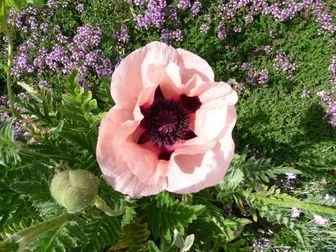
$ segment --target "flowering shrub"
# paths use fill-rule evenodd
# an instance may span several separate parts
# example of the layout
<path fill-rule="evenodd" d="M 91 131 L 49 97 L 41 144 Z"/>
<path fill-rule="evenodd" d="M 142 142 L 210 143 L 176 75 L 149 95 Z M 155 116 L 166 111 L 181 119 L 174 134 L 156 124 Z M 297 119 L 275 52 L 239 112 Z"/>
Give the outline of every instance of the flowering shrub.
<path fill-rule="evenodd" d="M 335 251 L 335 182 L 335 99 L 336 66 L 335 51 L 335 4 L 328 0 L 250 0 L 204 1 L 126 0 L 122 1 L 56 0 L 6 0 L 0 2 L 0 129 L 0 251 L 225 251 Z"/>

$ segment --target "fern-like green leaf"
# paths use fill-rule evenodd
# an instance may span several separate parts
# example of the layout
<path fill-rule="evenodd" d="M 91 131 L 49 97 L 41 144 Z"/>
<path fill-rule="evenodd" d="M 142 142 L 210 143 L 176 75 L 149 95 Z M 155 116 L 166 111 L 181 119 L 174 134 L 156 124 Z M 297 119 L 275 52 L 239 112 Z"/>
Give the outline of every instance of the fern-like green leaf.
<path fill-rule="evenodd" d="M 210 244 L 213 240 L 220 244 L 224 244 L 229 242 L 237 238 L 240 234 L 244 226 L 252 223 L 251 220 L 244 218 L 235 218 L 237 219 L 230 218 L 226 218 L 222 209 L 212 203 L 210 196 L 203 198 L 198 197 L 198 195 L 194 198 L 203 205 L 204 205 L 205 209 L 196 221 L 192 225 L 192 231 L 196 233 L 197 238 L 197 233 L 204 234 L 204 237 L 202 234 L 202 239 L 207 240 Z"/>
<path fill-rule="evenodd" d="M 180 232 L 178 233 L 184 234 L 184 231 L 188 224 L 195 220 L 197 217 L 205 208 L 201 205 L 187 205 L 182 203 L 178 200 L 173 200 L 167 192 L 163 192 L 154 198 L 150 199 L 150 202 L 142 205 L 144 211 L 143 214 L 148 220 L 151 232 L 156 240 L 158 238 L 162 235 L 169 241 L 171 240 L 171 233 L 175 228 Z"/>
<path fill-rule="evenodd" d="M 26 249 L 28 251 L 52 252 L 62 252 L 70 250 L 68 249 L 73 249 L 77 247 L 80 242 L 78 238 L 73 236 L 74 234 L 69 232 L 69 229 L 67 229 L 67 225 L 71 225 L 67 222 L 62 225 L 48 232 L 44 233 L 31 242 L 29 244 Z"/>
<path fill-rule="evenodd" d="M 81 251 L 90 252 L 100 252 L 103 248 L 112 246 L 117 243 L 120 238 L 121 234 L 121 229 L 120 218 L 114 217 L 110 217 L 104 214 L 104 216 L 93 218 L 88 219 L 84 222 L 79 225 L 85 235 L 85 239 L 83 239 L 84 243 L 82 246 Z"/>
<path fill-rule="evenodd" d="M 148 230 L 147 224 L 135 222 L 124 227 L 123 232 L 123 236 L 121 239 L 112 249 L 117 251 L 122 250 L 126 250 L 131 252 L 146 251 L 146 249 L 148 245 L 148 238 L 150 234 Z"/>
<path fill-rule="evenodd" d="M 14 119 L 12 119 L 7 122 L 1 124 L 0 127 L 0 165 L 5 165 L 9 163 L 15 163 L 15 164 L 20 161 L 20 157 L 18 153 L 18 149 L 15 143 L 14 142 L 14 132 L 12 126 L 13 128 Z"/>

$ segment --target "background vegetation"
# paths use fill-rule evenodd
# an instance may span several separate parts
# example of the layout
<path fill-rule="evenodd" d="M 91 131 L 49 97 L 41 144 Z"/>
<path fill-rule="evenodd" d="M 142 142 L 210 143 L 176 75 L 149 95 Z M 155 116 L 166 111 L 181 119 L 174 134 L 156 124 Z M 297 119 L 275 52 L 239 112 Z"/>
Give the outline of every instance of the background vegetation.
<path fill-rule="evenodd" d="M 0 251 L 23 249 L 30 251 L 183 251 L 193 251 L 336 251 L 336 189 L 335 185 L 336 165 L 336 148 L 335 127 L 330 119 L 330 101 L 326 103 L 318 92 L 331 92 L 336 86 L 336 64 L 335 21 L 336 5 L 331 1 L 258 1 L 266 4 L 259 9 L 257 1 L 200 1 L 201 9 L 196 14 L 195 1 L 83 1 L 52 1 L 33 7 L 28 5 L 18 9 L 14 32 L 14 63 L 12 68 L 16 108 L 20 113 L 15 116 L 9 111 L 6 83 L 8 68 L 0 68 L 1 105 L 0 152 Z M 238 120 L 234 135 L 236 146 L 236 157 L 228 173 L 218 186 L 190 195 L 175 195 L 164 192 L 154 197 L 130 199 L 116 192 L 101 178 L 98 193 L 104 204 L 95 204 L 77 213 L 69 213 L 52 199 L 49 192 L 50 182 L 55 173 L 70 169 L 85 169 L 100 177 L 100 170 L 95 159 L 95 147 L 100 117 L 114 104 L 109 95 L 110 75 L 122 57 L 153 40 L 160 40 L 193 52 L 206 59 L 214 70 L 216 80 L 229 81 L 239 93 Z M 163 20 L 148 20 L 143 25 L 138 18 L 153 9 L 163 16 Z M 6 66 L 8 38 L 2 33 L 0 63 Z M 305 6 L 299 11 L 293 11 L 289 6 L 301 3 Z M 82 54 L 94 53 L 96 59 L 89 61 Z M 233 17 L 227 18 L 230 8 L 235 10 Z M 40 24 L 47 24 L 48 28 L 44 32 Z M 278 15 L 275 8 L 285 10 Z M 78 49 L 75 45 L 83 45 L 84 49 Z M 8 22 L 13 22 L 13 11 Z M 40 56 L 42 64 L 35 60 Z M 254 17 L 250 23 L 249 15 Z"/>

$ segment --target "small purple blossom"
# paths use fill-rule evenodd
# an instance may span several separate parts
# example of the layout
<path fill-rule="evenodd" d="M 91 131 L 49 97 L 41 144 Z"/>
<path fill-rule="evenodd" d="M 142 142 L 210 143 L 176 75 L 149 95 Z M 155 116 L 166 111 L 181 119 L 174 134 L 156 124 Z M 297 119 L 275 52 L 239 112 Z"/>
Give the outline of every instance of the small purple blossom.
<path fill-rule="evenodd" d="M 244 19 L 245 23 L 248 24 L 252 23 L 254 19 L 253 15 L 249 14 L 245 16 Z"/>
<path fill-rule="evenodd" d="M 324 198 L 326 201 L 330 201 L 332 203 L 336 203 L 336 197 L 332 195 L 328 194 L 326 194 Z"/>
<path fill-rule="evenodd" d="M 219 25 L 217 28 L 217 37 L 221 40 L 225 40 L 227 36 L 226 29 L 224 25 Z"/>
<path fill-rule="evenodd" d="M 162 29 L 161 32 L 161 41 L 168 43 L 169 43 L 170 39 L 170 33 L 168 29 Z"/>
<path fill-rule="evenodd" d="M 284 187 L 288 189 L 294 189 L 297 183 L 297 174 L 291 172 L 287 172 L 285 173 L 286 177 L 284 181 Z"/>
<path fill-rule="evenodd" d="M 308 90 L 304 90 L 301 94 L 301 98 L 305 99 L 310 98 L 310 91 Z"/>
<path fill-rule="evenodd" d="M 265 46 L 263 47 L 265 48 L 263 48 L 265 52 L 267 55 L 271 53 L 273 50 L 273 48 L 271 46 L 267 45 Z"/>
<path fill-rule="evenodd" d="M 124 47 L 128 42 L 130 38 L 128 31 L 128 28 L 126 24 L 123 24 L 120 29 L 120 31 L 115 32 L 114 36 L 113 36 L 117 41 L 117 48 L 120 49 Z"/>
<path fill-rule="evenodd" d="M 84 11 L 84 4 L 80 4 L 82 3 L 78 4 L 76 7 L 76 10 L 81 13 Z"/>
<path fill-rule="evenodd" d="M 233 29 L 233 31 L 237 33 L 241 33 L 242 29 L 240 26 L 234 26 Z"/>
<path fill-rule="evenodd" d="M 323 217 L 318 215 L 314 215 L 314 223 L 318 226 L 326 226 L 328 224 L 328 220 L 324 218 Z"/>
<path fill-rule="evenodd" d="M 274 68 L 279 71 L 281 71 L 287 73 L 291 75 L 296 69 L 296 65 L 295 63 L 291 63 L 288 58 L 286 54 L 282 52 L 281 52 L 276 55 L 275 60 Z"/>
<path fill-rule="evenodd" d="M 333 55 L 329 68 L 329 72 L 330 71 L 332 76 L 331 83 L 332 85 L 336 87 L 336 55 Z"/>
<path fill-rule="evenodd" d="M 269 247 L 270 247 L 271 244 L 269 239 L 265 237 L 263 237 L 259 240 L 254 242 L 252 246 L 253 247 L 253 251 L 262 251 Z"/>
<path fill-rule="evenodd" d="M 135 20 L 137 29 L 147 29 L 151 27 L 161 28 L 165 22 L 165 18 L 166 16 L 165 11 L 166 5 L 166 1 L 162 0 L 148 0 L 147 4 L 147 8 L 144 14 L 140 14 L 136 15 Z"/>
<path fill-rule="evenodd" d="M 191 5 L 190 0 L 179 0 L 178 3 L 177 7 L 180 9 L 184 10 L 190 7 Z"/>
<path fill-rule="evenodd" d="M 244 89 L 245 91 L 245 86 L 243 84 L 239 83 L 235 80 L 233 79 L 229 79 L 227 82 L 235 91 L 239 93 L 243 91 Z"/>
<path fill-rule="evenodd" d="M 268 74 L 268 70 L 262 69 L 264 70 L 257 70 L 253 68 L 250 68 L 247 75 L 246 80 L 247 83 L 251 85 L 265 84 L 268 82 L 269 78 Z"/>
<path fill-rule="evenodd" d="M 202 24 L 201 24 L 200 28 L 200 32 L 203 33 L 207 33 L 209 29 L 209 25 L 204 23 Z"/>
<path fill-rule="evenodd" d="M 191 15 L 194 17 L 198 15 L 201 10 L 202 6 L 200 2 L 199 1 L 195 1 L 192 6 L 191 9 Z"/>
<path fill-rule="evenodd" d="M 286 174 L 286 179 L 289 180 L 294 180 L 298 177 L 297 176 L 295 173 L 289 172 L 284 173 Z"/>
<path fill-rule="evenodd" d="M 140 6 L 144 5 L 145 1 L 146 0 L 133 0 L 133 1 L 136 6 Z"/>
<path fill-rule="evenodd" d="M 38 88 L 42 90 L 43 89 L 48 89 L 46 90 L 51 89 L 51 85 L 46 81 L 45 80 L 41 80 L 40 82 L 39 80 L 38 87 Z"/>
<path fill-rule="evenodd" d="M 174 40 L 179 41 L 183 41 L 183 33 L 181 29 L 177 29 L 171 32 L 171 38 Z"/>
<path fill-rule="evenodd" d="M 291 211 L 291 217 L 295 219 L 300 217 L 301 213 L 301 210 L 297 208 L 292 208 Z"/>
<path fill-rule="evenodd" d="M 336 88 L 333 88 L 330 92 L 322 91 L 318 92 L 317 94 L 320 98 L 322 104 L 326 111 L 324 118 L 328 121 L 327 122 L 333 126 L 336 126 Z"/>
<path fill-rule="evenodd" d="M 223 210 L 225 215 L 227 216 L 231 216 L 229 217 L 233 216 L 233 210 L 231 205 L 227 204 L 223 206 Z"/>
<path fill-rule="evenodd" d="M 241 69 L 247 70 L 251 69 L 252 65 L 252 64 L 248 62 L 244 62 L 241 67 L 243 68 Z"/>
<path fill-rule="evenodd" d="M 56 38 L 58 42 L 62 44 L 66 44 L 68 42 L 68 38 L 62 34 L 60 33 L 56 35 Z"/>

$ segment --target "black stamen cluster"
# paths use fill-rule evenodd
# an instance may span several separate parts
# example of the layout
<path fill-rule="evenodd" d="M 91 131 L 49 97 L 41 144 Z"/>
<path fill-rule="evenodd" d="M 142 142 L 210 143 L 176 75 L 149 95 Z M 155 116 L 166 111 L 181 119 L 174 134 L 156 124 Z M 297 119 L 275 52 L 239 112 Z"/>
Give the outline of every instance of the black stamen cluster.
<path fill-rule="evenodd" d="M 187 140 L 196 137 L 196 135 L 189 127 L 190 120 L 189 113 L 194 113 L 201 105 L 198 97 L 189 97 L 183 94 L 178 101 L 165 99 L 165 98 L 159 86 L 155 92 L 153 104 L 148 108 L 141 107 L 141 111 L 145 117 L 140 124 L 145 128 L 145 132 L 138 138 L 138 144 L 143 144 L 149 141 L 151 141 L 161 149 L 161 153 L 159 155 L 159 159 L 169 160 L 172 152 L 167 150 L 166 146 L 170 146 L 180 140 Z"/>
<path fill-rule="evenodd" d="M 163 100 L 163 99 L 154 102 L 150 108 L 147 120 L 146 127 L 153 143 L 157 144 L 159 147 L 163 145 L 172 145 L 178 140 L 182 139 L 188 130 L 189 126 L 189 116 L 187 111 L 180 105 L 176 102 L 172 100 Z"/>

